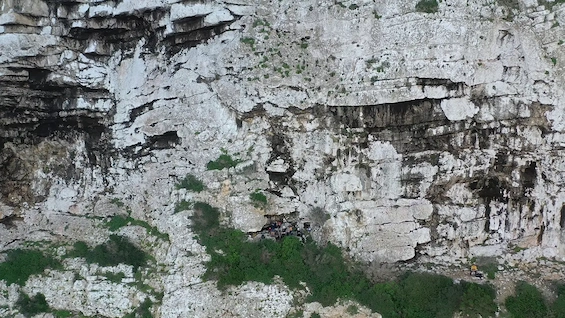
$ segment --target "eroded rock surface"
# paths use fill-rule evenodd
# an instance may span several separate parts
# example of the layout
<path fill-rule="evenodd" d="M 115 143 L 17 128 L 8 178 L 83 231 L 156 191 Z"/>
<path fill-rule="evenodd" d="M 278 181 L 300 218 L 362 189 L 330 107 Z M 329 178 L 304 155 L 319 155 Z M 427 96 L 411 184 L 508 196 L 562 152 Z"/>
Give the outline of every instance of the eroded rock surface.
<path fill-rule="evenodd" d="M 457 264 L 473 257 L 497 257 L 515 264 L 518 249 L 521 263 L 535 262 L 538 257 L 564 262 L 565 183 L 565 116 L 563 64 L 564 5 L 520 0 L 514 8 L 496 2 L 443 0 L 437 13 L 416 12 L 416 1 L 354 1 L 332 2 L 300 1 L 215 1 L 191 2 L 173 0 L 73 1 L 6 1 L 0 6 L 0 215 L 2 249 L 16 248 L 26 241 L 71 242 L 77 239 L 99 245 L 110 232 L 103 226 L 109 217 L 128 214 L 169 235 L 169 242 L 153 238 L 137 225 L 126 226 L 122 233 L 152 252 L 161 270 L 143 277 L 163 297 L 157 310 L 160 317 L 208 316 L 220 313 L 232 316 L 284 316 L 291 311 L 292 293 L 283 286 L 245 285 L 223 294 L 201 279 L 207 255 L 190 230 L 191 210 L 175 213 L 175 205 L 182 200 L 207 202 L 222 209 L 224 222 L 245 231 L 258 231 L 265 223 L 265 215 L 292 214 L 313 225 L 313 238 L 341 245 L 354 259 L 373 264 L 399 262 Z M 77 262 L 86 277 L 74 280 L 68 272 L 53 272 L 45 278 L 32 278 L 24 288 L 28 293 L 42 291 L 52 307 L 120 318 L 150 295 L 123 282 L 111 285 Z M 203 181 L 207 189 L 197 193 L 174 187 L 188 172 Z M 233 157 L 236 167 L 208 171 L 206 165 L 223 154 Z M 44 284 L 75 294 L 64 305 Z M 249 196 L 258 189 L 267 195 L 267 205 L 256 205 Z M 111 291 L 111 301 L 96 298 L 91 289 Z M 15 300 L 12 291 L 0 301 L 9 307 Z M 198 304 L 219 302 L 215 313 Z"/>

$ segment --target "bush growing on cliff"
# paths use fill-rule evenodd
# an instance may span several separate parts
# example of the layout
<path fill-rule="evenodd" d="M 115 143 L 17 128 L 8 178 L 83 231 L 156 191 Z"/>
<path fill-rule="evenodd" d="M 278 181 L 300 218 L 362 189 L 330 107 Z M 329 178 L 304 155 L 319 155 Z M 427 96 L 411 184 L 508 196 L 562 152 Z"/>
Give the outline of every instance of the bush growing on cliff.
<path fill-rule="evenodd" d="M 514 296 L 510 296 L 505 300 L 505 305 L 509 313 L 511 313 L 513 318 L 544 318 L 548 316 L 548 310 L 541 292 L 535 287 L 521 280 L 516 286 L 516 291 Z"/>
<path fill-rule="evenodd" d="M 263 207 L 267 205 L 267 199 L 266 195 L 262 193 L 258 188 L 255 192 L 251 193 L 249 197 L 255 207 Z"/>
<path fill-rule="evenodd" d="M 151 312 L 151 307 L 153 306 L 153 302 L 148 298 L 146 298 L 134 311 L 124 316 L 123 318 L 153 318 L 153 314 Z"/>
<path fill-rule="evenodd" d="M 421 274 L 411 273 L 400 279 L 400 288 L 401 292 L 399 298 L 403 317 L 424 318 L 441 318 L 439 317 L 451 318 L 459 307 L 459 301 L 463 293 L 463 289 L 461 285 L 455 285 L 452 279 L 443 276 L 428 274 Z"/>
<path fill-rule="evenodd" d="M 490 285 L 482 284 L 474 284 L 464 283 L 465 290 L 462 297 L 460 308 L 465 317 L 473 317 L 477 318 L 482 317 L 484 318 L 489 317 L 494 317 L 498 309 L 498 307 L 494 301 L 496 294 L 496 290 Z"/>
<path fill-rule="evenodd" d="M 91 249 L 85 242 L 80 241 L 75 243 L 73 251 L 69 252 L 68 256 L 73 257 L 80 257 L 85 258 L 86 262 L 91 263 L 96 263 L 102 266 L 115 266 L 122 263 L 132 265 L 135 271 L 139 268 L 146 265 L 148 258 L 147 254 L 129 241 L 126 237 L 115 235 L 110 235 L 109 240 L 102 244 L 98 245 Z"/>
<path fill-rule="evenodd" d="M 6 260 L 0 264 L 0 280 L 4 280 L 9 285 L 13 283 L 23 286 L 29 277 L 30 276 L 36 274 L 41 274 L 46 268 L 56 268 L 61 266 L 60 262 L 53 258 L 45 255 L 41 251 L 35 250 L 17 249 L 7 251 Z"/>
<path fill-rule="evenodd" d="M 435 0 L 422 0 L 417 3 L 415 7 L 418 12 L 429 13 L 433 13 L 438 12 L 438 2 Z"/>
<path fill-rule="evenodd" d="M 219 158 L 213 161 L 208 162 L 207 166 L 207 170 L 222 170 L 225 168 L 231 168 L 236 166 L 239 162 L 239 160 L 234 160 L 230 155 L 223 153 L 225 154 L 220 155 Z"/>
<path fill-rule="evenodd" d="M 222 289 L 231 285 L 239 285 L 247 281 L 255 281 L 272 284 L 274 275 L 280 276 L 288 287 L 302 289 L 301 282 L 305 282 L 311 292 L 306 301 L 316 301 L 325 306 L 333 305 L 338 299 L 354 299 L 386 318 L 421 318 L 452 317 L 455 312 L 461 311 L 472 317 L 475 313 L 488 317 L 496 307 L 491 289 L 473 284 L 456 284 L 449 278 L 437 275 L 414 273 L 407 273 L 397 281 L 373 284 L 355 264 L 344 259 L 340 248 L 330 243 L 323 247 L 318 246 L 313 240 L 307 239 L 304 243 L 296 237 L 290 235 L 279 241 L 266 239 L 253 242 L 247 241 L 247 234 L 237 230 L 221 227 L 218 218 L 220 214 L 218 209 L 200 201 L 194 205 L 193 228 L 199 241 L 211 256 L 204 278 L 217 280 L 217 286 Z M 482 307 L 472 310 L 468 307 L 480 301 Z M 461 301 L 465 294 L 469 299 Z"/>
<path fill-rule="evenodd" d="M 183 199 L 175 204 L 174 213 L 174 214 L 178 213 L 182 211 L 189 210 L 192 206 L 192 202 L 188 201 Z"/>
<path fill-rule="evenodd" d="M 557 287 L 557 298 L 551 307 L 553 317 L 565 317 L 565 285 L 561 285 Z"/>
<path fill-rule="evenodd" d="M 176 188 L 179 189 L 186 189 L 190 191 L 199 192 L 200 192 L 204 190 L 204 185 L 202 181 L 198 179 L 193 175 L 191 174 L 187 174 L 180 182 L 176 184 Z"/>
<path fill-rule="evenodd" d="M 115 232 L 121 228 L 129 225 L 134 226 L 139 226 L 145 228 L 149 235 L 153 235 L 165 241 L 169 241 L 169 236 L 167 233 L 163 233 L 158 230 L 157 227 L 151 225 L 145 221 L 133 218 L 130 216 L 114 215 L 116 216 L 111 217 L 109 221 L 105 225 L 111 232 Z"/>
<path fill-rule="evenodd" d="M 38 293 L 30 298 L 26 293 L 22 293 L 16 303 L 19 308 L 21 314 L 22 314 L 26 317 L 31 317 L 43 312 L 50 312 L 50 307 L 46 301 L 45 297 L 42 293 Z"/>

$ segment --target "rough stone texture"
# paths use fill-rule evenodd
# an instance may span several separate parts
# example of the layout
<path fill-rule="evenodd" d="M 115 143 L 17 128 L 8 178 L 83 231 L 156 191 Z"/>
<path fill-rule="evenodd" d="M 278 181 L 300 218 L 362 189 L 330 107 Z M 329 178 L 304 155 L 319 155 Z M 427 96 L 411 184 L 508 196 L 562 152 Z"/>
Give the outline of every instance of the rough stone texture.
<path fill-rule="evenodd" d="M 280 286 L 265 286 L 252 283 L 236 288 L 232 297 L 221 294 L 200 278 L 207 255 L 190 232 L 190 211 L 172 214 L 179 200 L 203 200 L 222 209 L 225 222 L 245 231 L 257 231 L 265 222 L 265 215 L 292 214 L 314 225 L 313 236 L 320 241 L 329 240 L 345 248 L 356 259 L 368 262 L 456 263 L 477 256 L 495 256 L 516 263 L 514 247 L 524 248 L 519 261 L 529 263 L 540 257 L 565 261 L 565 191 L 565 114 L 563 52 L 565 6 L 518 0 L 516 9 L 485 1 L 443 0 L 437 13 L 416 13 L 416 1 L 246 1 L 106 0 L 48 1 L 6 0 L 0 8 L 0 240 L 3 250 L 19 246 L 25 241 L 71 242 L 80 239 L 97 245 L 108 237 L 101 218 L 126 212 L 109 202 L 119 198 L 131 211 L 131 216 L 148 222 L 170 236 L 170 243 L 147 242 L 163 271 L 148 278 L 164 293 L 163 303 L 155 310 L 160 317 L 207 316 L 214 314 L 198 304 L 216 303 L 223 314 L 234 316 L 283 316 L 290 311 L 289 291 Z M 44 292 L 50 304 L 93 315 L 122 316 L 146 297 L 142 292 L 123 284 L 112 285 L 95 279 L 84 284 L 72 283 L 65 271 L 30 280 L 23 290 Z M 205 182 L 207 189 L 199 194 L 173 188 L 175 183 L 189 172 Z M 207 172 L 206 164 L 224 152 L 241 161 L 235 168 Z M 46 283 L 77 294 L 63 305 L 48 292 Z M 261 188 L 268 197 L 267 207 L 255 207 L 248 194 Z M 137 227 L 128 227 L 122 232 L 139 244 L 150 237 Z M 99 301 L 92 288 L 107 290 L 110 301 Z M 16 291 L 4 286 L 10 297 L 0 298 L 0 303 L 13 304 Z"/>

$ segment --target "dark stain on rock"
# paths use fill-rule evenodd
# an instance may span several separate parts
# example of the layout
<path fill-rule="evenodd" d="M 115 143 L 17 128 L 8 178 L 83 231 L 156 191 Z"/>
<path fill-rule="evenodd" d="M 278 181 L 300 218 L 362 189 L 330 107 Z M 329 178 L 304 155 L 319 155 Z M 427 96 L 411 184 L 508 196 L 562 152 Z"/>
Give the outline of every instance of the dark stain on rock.
<path fill-rule="evenodd" d="M 533 189 L 535 186 L 537 175 L 536 166 L 537 168 L 537 163 L 535 162 L 530 162 L 527 167 L 524 168 L 521 173 L 522 184 L 525 192 L 529 189 Z"/>
<path fill-rule="evenodd" d="M 271 155 L 267 163 L 267 165 L 277 160 L 282 159 L 290 167 L 284 172 L 266 171 L 269 176 L 269 180 L 273 182 L 277 187 L 276 189 L 269 189 L 278 193 L 285 186 L 289 186 L 296 194 L 297 190 L 292 178 L 296 171 L 294 162 L 292 158 L 289 150 L 292 146 L 291 142 L 282 132 L 283 130 L 273 127 L 273 134 L 268 137 L 272 148 Z"/>
<path fill-rule="evenodd" d="M 168 131 L 160 135 L 150 136 L 146 144 L 153 150 L 164 149 L 168 149 L 173 147 L 181 143 L 181 138 L 178 136 L 177 131 Z"/>
<path fill-rule="evenodd" d="M 476 191 L 477 194 L 485 207 L 485 219 L 486 219 L 484 228 L 485 232 L 490 233 L 490 222 L 491 210 L 490 203 L 494 201 L 499 202 L 508 203 L 508 199 L 505 195 L 505 191 L 506 187 L 504 183 L 499 178 L 495 177 L 488 177 L 487 177 L 474 181 L 469 184 L 469 188 Z"/>
<path fill-rule="evenodd" d="M 444 115 L 433 111 L 439 104 L 439 100 L 426 99 L 395 103 L 366 106 L 329 106 L 328 109 L 337 121 L 349 128 L 362 128 L 369 129 L 402 126 L 410 126 L 437 120 L 441 120 L 445 119 Z"/>

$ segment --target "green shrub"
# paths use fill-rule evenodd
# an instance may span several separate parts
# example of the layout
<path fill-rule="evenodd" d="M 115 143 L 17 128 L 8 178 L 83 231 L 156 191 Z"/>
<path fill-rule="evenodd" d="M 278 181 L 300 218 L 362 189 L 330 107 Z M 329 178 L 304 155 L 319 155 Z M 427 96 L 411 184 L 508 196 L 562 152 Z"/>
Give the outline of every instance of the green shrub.
<path fill-rule="evenodd" d="M 109 272 L 105 273 L 104 274 L 108 281 L 118 284 L 121 283 L 124 278 L 125 278 L 125 274 L 122 272 L 115 273 Z"/>
<path fill-rule="evenodd" d="M 175 204 L 174 214 L 175 212 L 175 214 L 180 212 L 183 211 L 191 209 L 193 204 L 189 201 L 187 201 L 183 199 Z"/>
<path fill-rule="evenodd" d="M 557 287 L 557 298 L 551 307 L 552 311 L 553 317 L 565 317 L 565 285 L 562 285 Z"/>
<path fill-rule="evenodd" d="M 246 38 L 241 38 L 240 40 L 241 42 L 246 44 L 252 46 L 255 44 L 255 40 L 254 39 L 249 37 L 244 37 Z"/>
<path fill-rule="evenodd" d="M 67 254 L 72 257 L 84 257 L 87 263 L 96 263 L 102 266 L 115 266 L 122 263 L 132 265 L 135 271 L 139 268 L 146 265 L 148 258 L 147 254 L 129 241 L 126 237 L 115 235 L 111 235 L 108 241 L 91 249 L 83 242 L 76 242 L 74 245 L 74 250 Z"/>
<path fill-rule="evenodd" d="M 57 310 L 53 312 L 54 317 L 59 318 L 67 318 L 73 316 L 72 312 L 68 310 Z"/>
<path fill-rule="evenodd" d="M 321 318 L 320 314 L 315 312 L 311 314 L 310 317 L 313 318 Z"/>
<path fill-rule="evenodd" d="M 201 235 L 205 234 L 209 234 L 213 231 L 219 229 L 219 219 L 220 213 L 218 209 L 209 205 L 209 204 L 202 202 L 195 202 L 193 206 L 194 214 L 191 219 L 192 219 L 192 226 L 195 232 Z"/>
<path fill-rule="evenodd" d="M 19 308 L 21 314 L 22 314 L 26 317 L 31 317 L 40 313 L 50 311 L 49 305 L 47 303 L 44 294 L 38 293 L 30 298 L 26 293 L 22 293 L 16 303 Z"/>
<path fill-rule="evenodd" d="M 153 318 L 153 316 L 151 312 L 151 307 L 153 306 L 153 302 L 148 298 L 144 298 L 146 299 L 140 304 L 138 308 L 137 308 L 132 312 L 124 316 L 123 318 Z"/>
<path fill-rule="evenodd" d="M 113 198 L 109 201 L 114 204 L 118 207 L 123 207 L 124 205 L 124 203 L 118 198 Z"/>
<path fill-rule="evenodd" d="M 520 280 L 516 286 L 516 291 L 514 296 L 510 296 L 505 300 L 505 305 L 509 313 L 515 318 L 543 318 L 547 317 L 548 311 L 543 297 L 540 291 L 538 291 L 536 287 Z"/>
<path fill-rule="evenodd" d="M 349 305 L 346 310 L 348 314 L 353 315 L 354 315 L 358 314 L 359 310 L 357 306 L 353 305 Z"/>
<path fill-rule="evenodd" d="M 135 226 L 140 226 L 146 229 L 147 233 L 155 236 L 165 241 L 169 241 L 169 236 L 167 233 L 163 233 L 158 230 L 157 227 L 149 225 L 147 222 L 141 220 L 135 219 L 129 216 L 125 217 L 120 215 L 115 215 L 105 224 L 108 229 L 112 232 L 116 231 L 123 227 L 130 225 Z"/>
<path fill-rule="evenodd" d="M 257 189 L 257 190 L 249 195 L 250 199 L 253 203 L 255 207 L 264 207 L 267 203 L 267 199 L 266 195 L 259 191 L 261 190 Z"/>
<path fill-rule="evenodd" d="M 458 307 L 463 292 L 461 285 L 454 285 L 453 280 L 444 276 L 421 273 L 410 273 L 401 279 L 400 283 L 401 291 L 399 304 L 403 313 L 403 317 L 424 318 L 441 318 L 439 317 L 452 318 Z"/>
<path fill-rule="evenodd" d="M 435 0 L 422 0 L 417 3 L 415 9 L 419 12 L 429 13 L 433 13 L 438 12 L 438 2 Z"/>
<path fill-rule="evenodd" d="M 489 262 L 480 266 L 480 267 L 486 274 L 488 279 L 494 279 L 496 275 L 496 272 L 498 272 L 498 266 L 497 264 L 493 262 Z"/>
<path fill-rule="evenodd" d="M 108 229 L 112 232 L 114 232 L 118 230 L 123 227 L 127 226 L 131 218 L 130 216 L 126 217 L 119 215 L 115 215 L 105 224 Z"/>
<path fill-rule="evenodd" d="M 518 0 L 497 0 L 497 1 L 500 6 L 504 6 L 510 9 L 518 9 L 520 8 Z"/>
<path fill-rule="evenodd" d="M 494 317 L 498 309 L 498 307 L 494 301 L 496 294 L 495 290 L 491 285 L 487 285 L 464 283 L 465 290 L 461 301 L 460 310 L 467 317 L 475 317 L 479 318 Z"/>
<path fill-rule="evenodd" d="M 288 236 L 279 241 L 266 239 L 253 242 L 247 241 L 247 234 L 234 229 L 220 227 L 218 209 L 198 201 L 194 207 L 193 228 L 200 244 L 204 245 L 211 258 L 206 264 L 206 272 L 203 278 L 216 280 L 218 288 L 223 289 L 232 285 L 236 286 L 248 281 L 272 283 L 275 276 L 280 276 L 286 285 L 294 289 L 303 289 L 301 282 L 305 282 L 311 293 L 305 301 L 320 303 L 324 306 L 332 305 L 339 299 L 354 299 L 386 318 L 422 318 L 453 317 L 454 313 L 460 310 L 472 316 L 477 313 L 486 317 L 493 312 L 494 294 L 491 287 L 468 283 L 454 284 L 452 279 L 445 276 L 415 273 L 406 273 L 398 281 L 376 284 L 372 283 L 355 264 L 344 259 L 340 248 L 330 243 L 323 247 L 318 246 L 311 238 L 303 242 L 295 236 Z M 469 308 L 478 301 L 482 302 L 478 308 Z M 469 299 L 462 301 L 464 294 Z"/>
<path fill-rule="evenodd" d="M 48 268 L 57 268 L 61 266 L 60 262 L 49 256 L 45 256 L 41 251 L 36 250 L 18 249 L 8 250 L 6 261 L 0 263 L 0 280 L 4 280 L 9 285 L 14 283 L 23 286 L 27 280 L 31 275 L 44 273 L 42 272 Z"/>
<path fill-rule="evenodd" d="M 226 154 L 221 154 L 219 158 L 214 161 L 212 161 L 208 162 L 207 166 L 207 170 L 222 170 L 225 168 L 231 168 L 236 166 L 240 161 L 238 160 L 234 160 L 230 155 Z"/>
<path fill-rule="evenodd" d="M 204 190 L 204 185 L 202 181 L 198 179 L 193 175 L 191 174 L 187 174 L 184 179 L 183 179 L 177 184 L 176 185 L 176 189 L 185 189 L 196 192 L 200 192 Z"/>

